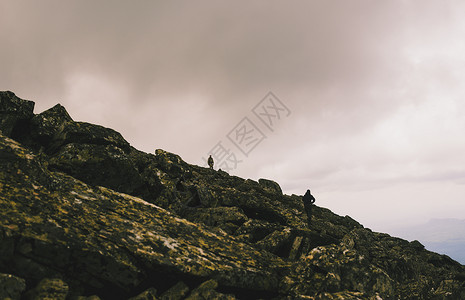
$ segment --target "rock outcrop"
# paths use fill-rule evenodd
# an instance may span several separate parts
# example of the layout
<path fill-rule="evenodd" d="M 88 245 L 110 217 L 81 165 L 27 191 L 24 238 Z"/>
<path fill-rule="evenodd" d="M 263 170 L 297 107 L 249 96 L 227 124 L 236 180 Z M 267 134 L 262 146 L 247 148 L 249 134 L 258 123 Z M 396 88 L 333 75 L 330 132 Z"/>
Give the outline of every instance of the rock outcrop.
<path fill-rule="evenodd" d="M 14 93 L 10 91 L 0 92 L 0 129 L 5 135 L 10 136 L 14 136 L 18 133 L 14 131 L 17 131 L 24 127 L 24 124 L 30 120 L 33 116 L 34 102 L 18 98 Z"/>
<path fill-rule="evenodd" d="M 20 99 L 10 92 L 0 92 L 0 298 L 23 299 L 191 299 L 465 299 L 465 267 L 446 256 L 427 251 L 419 242 L 411 242 L 369 230 L 348 216 L 342 217 L 315 205 L 312 228 L 308 228 L 300 195 L 284 195 L 278 184 L 270 179 L 246 180 L 223 172 L 188 164 L 177 155 L 159 149 L 153 154 L 144 153 L 130 146 L 117 131 L 96 125 L 74 121 L 60 104 L 35 116 L 32 111 L 34 103 Z"/>

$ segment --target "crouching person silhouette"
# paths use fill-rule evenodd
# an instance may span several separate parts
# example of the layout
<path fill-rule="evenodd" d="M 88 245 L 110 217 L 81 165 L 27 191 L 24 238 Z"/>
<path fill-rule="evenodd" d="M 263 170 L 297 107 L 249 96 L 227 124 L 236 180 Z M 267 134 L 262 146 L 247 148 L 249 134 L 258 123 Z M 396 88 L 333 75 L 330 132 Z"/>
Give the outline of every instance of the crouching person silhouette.
<path fill-rule="evenodd" d="M 311 225 L 312 211 L 313 203 L 315 202 L 315 198 L 314 197 L 311 193 L 309 189 L 308 189 L 302 199 L 303 201 L 305 211 L 307 215 L 308 228 L 309 226 L 309 229 Z"/>

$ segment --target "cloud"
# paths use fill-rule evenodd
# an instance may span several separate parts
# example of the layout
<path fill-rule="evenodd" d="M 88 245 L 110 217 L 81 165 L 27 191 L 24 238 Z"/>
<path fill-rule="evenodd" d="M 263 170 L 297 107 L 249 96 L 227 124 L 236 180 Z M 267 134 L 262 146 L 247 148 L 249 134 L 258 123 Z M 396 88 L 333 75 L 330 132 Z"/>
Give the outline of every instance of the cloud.
<path fill-rule="evenodd" d="M 44 3 L 10 4 L 7 22 L 3 36 L 10 43 L 9 53 L 16 65 L 22 61 L 27 73 L 36 75 L 40 72 L 43 78 L 58 79 L 63 73 L 91 71 L 105 73 L 117 83 L 125 83 L 137 95 L 173 94 L 182 90 L 197 90 L 201 92 L 227 95 L 236 94 L 240 100 L 252 90 L 265 90 L 282 86 L 301 89 L 302 85 L 320 87 L 346 81 L 353 83 L 361 78 L 367 68 L 371 70 L 372 46 L 389 35 L 388 27 L 377 20 L 384 15 L 382 7 L 364 2 L 358 5 L 339 3 L 339 10 L 333 10 L 334 4 L 297 2 L 293 4 L 284 4 L 274 1 L 263 1 L 248 5 L 206 1 L 193 3 L 181 2 L 160 5 L 149 2 L 130 3 L 119 2 L 92 4 L 84 1 L 71 4 L 49 1 Z M 10 16 L 21 15 L 23 22 L 17 22 Z M 226 95 L 223 101 L 231 101 Z"/>

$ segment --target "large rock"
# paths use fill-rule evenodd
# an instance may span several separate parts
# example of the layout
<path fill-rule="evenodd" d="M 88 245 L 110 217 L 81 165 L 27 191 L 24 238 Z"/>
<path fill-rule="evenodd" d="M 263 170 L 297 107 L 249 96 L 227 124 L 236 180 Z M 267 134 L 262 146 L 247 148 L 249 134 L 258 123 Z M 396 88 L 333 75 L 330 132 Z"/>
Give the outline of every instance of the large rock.
<path fill-rule="evenodd" d="M 28 120 L 33 117 L 34 102 L 18 98 L 13 92 L 9 91 L 0 91 L 0 130 L 3 134 L 7 136 L 18 135 L 23 131 Z"/>
<path fill-rule="evenodd" d="M 465 268 L 445 255 L 441 255 L 428 251 L 417 241 L 410 242 L 381 233 L 372 232 L 371 230 L 359 228 L 352 231 L 343 238 L 341 243 L 340 248 L 346 248 L 356 252 L 372 265 L 382 270 L 393 280 L 394 292 L 396 298 L 405 299 L 414 295 L 421 299 L 435 299 L 435 294 L 441 294 L 441 286 L 449 279 L 461 278 Z M 460 289 L 456 283 L 454 288 L 450 290 L 450 295 L 459 295 L 465 292 L 465 278 L 462 278 Z M 449 299 L 460 299 L 460 297 L 453 296 Z"/>
<path fill-rule="evenodd" d="M 163 293 L 160 298 L 162 300 L 180 300 L 185 298 L 189 292 L 189 288 L 184 282 L 180 281 Z"/>
<path fill-rule="evenodd" d="M 208 208 L 186 209 L 184 213 L 183 212 L 183 217 L 191 221 L 205 224 L 211 226 L 220 228 L 231 234 L 234 234 L 238 227 L 248 220 L 247 216 L 243 213 L 241 209 L 236 207 L 216 207 L 212 208 Z"/>
<path fill-rule="evenodd" d="M 24 144 L 28 145 L 32 148 L 40 151 L 51 152 L 62 146 L 62 142 L 60 139 L 60 134 L 64 131 L 65 127 L 74 122 L 66 110 L 62 105 L 58 104 L 53 107 L 33 117 L 29 123 L 29 132 L 17 137 Z"/>
<path fill-rule="evenodd" d="M 30 133 L 18 138 L 23 142 L 29 145 L 34 149 L 41 149 L 49 154 L 53 154 L 65 145 L 73 143 L 99 145 L 111 145 L 128 152 L 130 148 L 129 143 L 117 132 L 113 130 L 102 126 L 81 122 L 75 122 L 70 116 L 63 106 L 57 105 L 35 116 L 30 120 L 29 129 Z"/>
<path fill-rule="evenodd" d="M 188 300 L 207 299 L 230 300 L 235 300 L 236 298 L 232 295 L 228 295 L 217 292 L 216 289 L 218 287 L 218 283 L 214 280 L 208 280 L 200 285 L 195 289 L 192 292 L 187 298 L 184 299 Z"/>
<path fill-rule="evenodd" d="M 47 300 L 52 299 L 61 300 L 65 300 L 68 294 L 69 289 L 68 284 L 60 279 L 56 278 L 46 278 L 41 280 L 37 286 L 32 290 L 27 293 L 25 298 L 32 300 Z"/>
<path fill-rule="evenodd" d="M 0 273 L 0 299 L 8 299 L 19 300 L 22 293 L 26 290 L 26 285 L 25 280 L 16 276 L 10 274 L 6 274 Z"/>
<path fill-rule="evenodd" d="M 159 299 L 156 297 L 157 292 L 156 289 L 152 288 L 150 288 L 145 291 L 134 297 L 129 298 L 128 300 L 155 300 Z"/>
<path fill-rule="evenodd" d="M 64 172 L 72 176 L 89 184 L 107 187 L 117 191 L 144 198 L 149 201 L 156 198 L 160 192 L 161 188 L 156 176 L 152 175 L 153 179 L 146 179 L 141 173 L 130 156 L 121 149 L 114 145 L 102 145 L 74 143 L 69 143 L 64 146 L 49 159 L 49 168 L 53 170 Z"/>
<path fill-rule="evenodd" d="M 259 179 L 258 181 L 261 186 L 266 190 L 270 191 L 272 193 L 276 193 L 280 195 L 282 195 L 282 191 L 280 186 L 279 185 L 279 184 L 274 181 L 267 179 Z"/>
<path fill-rule="evenodd" d="M 335 293 L 343 291 L 355 291 L 363 293 L 366 296 L 374 296 L 378 294 L 388 299 L 394 295 L 394 282 L 385 271 L 371 264 L 366 258 L 355 251 L 344 247 L 339 247 L 335 245 L 315 247 L 307 257 L 297 263 L 293 272 L 290 276 L 292 277 L 290 291 L 296 295 L 305 295 L 314 296 L 326 292 Z"/>

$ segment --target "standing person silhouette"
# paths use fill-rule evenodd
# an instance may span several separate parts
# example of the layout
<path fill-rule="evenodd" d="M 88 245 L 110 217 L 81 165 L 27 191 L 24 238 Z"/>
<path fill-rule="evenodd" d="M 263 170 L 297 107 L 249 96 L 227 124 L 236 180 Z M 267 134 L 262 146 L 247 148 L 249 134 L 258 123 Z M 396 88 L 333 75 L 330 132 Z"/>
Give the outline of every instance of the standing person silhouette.
<path fill-rule="evenodd" d="M 307 215 L 307 216 L 308 227 L 310 228 L 311 224 L 312 212 L 313 203 L 315 202 L 315 198 L 314 197 L 311 193 L 309 189 L 308 189 L 302 199 L 304 204 L 304 208 Z"/>
<path fill-rule="evenodd" d="M 214 162 L 212 156 L 210 155 L 208 159 L 208 164 L 211 170 L 212 169 L 213 169 Z"/>

